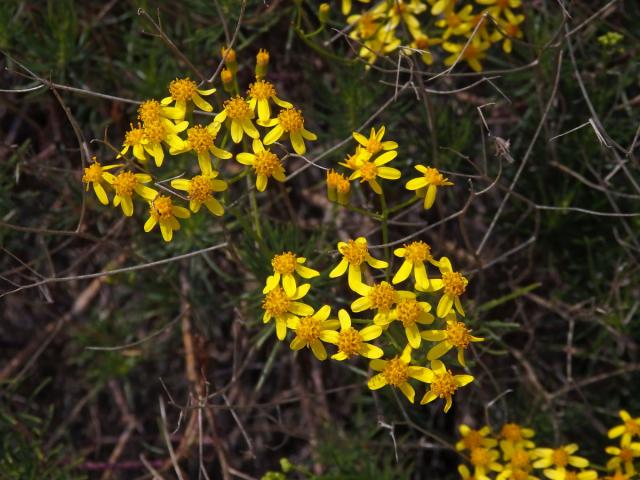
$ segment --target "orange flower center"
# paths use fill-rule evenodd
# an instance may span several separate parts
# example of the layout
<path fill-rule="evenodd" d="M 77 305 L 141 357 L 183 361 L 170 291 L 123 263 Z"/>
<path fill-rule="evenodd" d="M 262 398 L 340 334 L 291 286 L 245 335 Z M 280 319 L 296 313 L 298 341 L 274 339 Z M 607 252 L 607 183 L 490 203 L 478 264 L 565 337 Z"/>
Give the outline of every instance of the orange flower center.
<path fill-rule="evenodd" d="M 349 240 L 347 244 L 343 247 L 341 252 L 348 263 L 354 266 L 358 266 L 362 264 L 366 259 L 368 255 L 368 248 L 366 243 L 357 242 L 353 240 Z"/>
<path fill-rule="evenodd" d="M 373 155 L 374 155 L 383 149 L 382 145 L 383 144 L 379 141 L 374 137 L 367 140 L 366 150 Z"/>
<path fill-rule="evenodd" d="M 373 286 L 368 294 L 368 297 L 374 309 L 378 309 L 382 313 L 388 313 L 397 299 L 397 294 L 393 286 L 386 282 L 382 282 Z"/>
<path fill-rule="evenodd" d="M 520 469 L 524 469 L 528 467 L 529 463 L 529 454 L 525 451 L 521 449 L 518 449 L 513 452 L 511 459 L 511 463 L 514 468 Z"/>
<path fill-rule="evenodd" d="M 437 185 L 435 186 L 443 185 L 446 181 L 442 174 L 435 168 L 431 167 L 426 167 L 426 171 L 424 172 L 424 176 L 426 180 L 428 185 Z"/>
<path fill-rule="evenodd" d="M 277 287 L 267 293 L 263 301 L 262 307 L 266 312 L 275 317 L 279 317 L 288 312 L 291 302 L 289 298 L 282 287 Z"/>
<path fill-rule="evenodd" d="M 474 448 L 471 452 L 470 460 L 473 465 L 477 467 L 487 467 L 491 462 L 491 456 L 488 449 L 480 447 Z"/>
<path fill-rule="evenodd" d="M 470 44 L 469 43 L 464 50 L 463 55 L 462 57 L 467 60 L 475 59 L 479 56 L 480 50 L 474 46 Z"/>
<path fill-rule="evenodd" d="M 502 437 L 509 441 L 514 443 L 519 442 L 522 438 L 522 431 L 519 425 L 512 423 L 507 423 L 502 427 L 501 432 Z"/>
<path fill-rule="evenodd" d="M 417 49 L 422 50 L 426 50 L 429 46 L 429 41 L 428 37 L 424 36 L 421 36 L 415 39 L 415 45 Z"/>
<path fill-rule="evenodd" d="M 463 443 L 467 449 L 472 450 L 481 446 L 482 444 L 483 437 L 479 431 L 475 430 L 470 430 L 464 438 L 462 439 Z"/>
<path fill-rule="evenodd" d="M 308 316 L 301 319 L 299 324 L 296 329 L 296 333 L 298 337 L 306 343 L 310 343 L 318 339 L 322 330 L 321 326 L 322 322 L 318 319 L 312 316 Z"/>
<path fill-rule="evenodd" d="M 362 343 L 362 338 L 360 334 L 357 330 L 351 327 L 349 329 L 343 330 L 339 333 L 338 342 L 338 349 L 349 357 L 353 355 L 358 353 L 361 347 Z"/>
<path fill-rule="evenodd" d="M 462 22 L 461 18 L 457 14 L 453 13 L 451 13 L 445 17 L 446 22 L 449 28 L 455 28 L 459 26 Z"/>
<path fill-rule="evenodd" d="M 253 165 L 254 170 L 257 175 L 262 175 L 268 177 L 270 177 L 279 172 L 283 172 L 283 167 L 281 161 L 275 154 L 268 150 L 264 150 L 256 154 L 256 158 Z"/>
<path fill-rule="evenodd" d="M 388 384 L 398 387 L 405 383 L 407 380 L 409 375 L 408 372 L 408 365 L 399 358 L 399 357 L 395 357 L 387 362 L 382 373 L 383 376 Z"/>
<path fill-rule="evenodd" d="M 202 203 L 208 200 L 212 197 L 213 185 L 210 177 L 202 175 L 199 175 L 192 178 L 189 185 L 188 194 L 190 199 L 197 201 Z"/>
<path fill-rule="evenodd" d="M 275 96 L 276 92 L 275 87 L 269 82 L 264 80 L 260 80 L 250 85 L 248 95 L 259 100 L 269 99 Z"/>
<path fill-rule="evenodd" d="M 208 130 L 204 127 L 200 125 L 196 125 L 195 127 L 189 128 L 187 132 L 189 144 L 191 145 L 192 149 L 198 153 L 204 153 L 208 151 L 214 144 L 214 138 Z"/>
<path fill-rule="evenodd" d="M 268 65 L 269 61 L 269 55 L 268 51 L 264 49 L 260 49 L 256 57 L 256 61 L 258 66 L 264 67 Z"/>
<path fill-rule="evenodd" d="M 405 327 L 409 327 L 415 325 L 419 318 L 421 313 L 422 313 L 422 309 L 419 304 L 415 299 L 405 299 L 398 303 L 396 310 L 398 318 L 402 322 Z"/>
<path fill-rule="evenodd" d="M 404 258 L 409 261 L 413 263 L 419 263 L 423 262 L 431 257 L 431 249 L 429 245 L 422 241 L 416 241 L 404 245 L 405 250 L 405 254 Z"/>
<path fill-rule="evenodd" d="M 162 107 L 157 100 L 147 100 L 140 105 L 138 109 L 138 118 L 143 122 L 147 122 L 159 120 L 162 116 Z"/>
<path fill-rule="evenodd" d="M 370 181 L 375 180 L 378 172 L 378 167 L 372 162 L 365 161 L 360 168 L 360 172 L 362 177 L 364 181 Z"/>
<path fill-rule="evenodd" d="M 283 275 L 292 274 L 295 270 L 297 263 L 297 259 L 296 255 L 292 252 L 286 252 L 274 256 L 271 262 L 273 268 L 276 273 Z"/>
<path fill-rule="evenodd" d="M 330 169 L 327 173 L 327 184 L 329 188 L 337 188 L 339 182 L 344 178 L 342 174 L 339 173 L 332 169 Z"/>
<path fill-rule="evenodd" d="M 167 220 L 173 216 L 173 205 L 171 197 L 167 196 L 160 195 L 154 199 L 151 205 L 150 212 L 151 216 L 157 220 Z"/>
<path fill-rule="evenodd" d="M 469 345 L 471 340 L 469 331 L 466 327 L 463 322 L 451 322 L 447 324 L 446 330 L 447 340 L 453 345 L 457 348 L 466 349 Z"/>
<path fill-rule="evenodd" d="M 144 130 L 139 126 L 135 129 L 131 123 L 131 129 L 125 133 L 125 137 L 124 144 L 128 146 L 133 146 L 137 145 L 141 143 L 145 135 Z"/>
<path fill-rule="evenodd" d="M 345 177 L 341 177 L 338 182 L 337 187 L 337 191 L 340 193 L 348 193 L 350 190 L 350 184 L 349 180 Z"/>
<path fill-rule="evenodd" d="M 530 478 L 529 474 L 527 470 L 515 469 L 514 469 L 511 476 L 511 480 L 527 480 Z"/>
<path fill-rule="evenodd" d="M 90 183 L 92 182 L 97 183 L 101 182 L 102 178 L 102 168 L 100 164 L 96 162 L 85 168 L 82 179 L 83 183 Z"/>
<path fill-rule="evenodd" d="M 621 448 L 621 450 L 619 454 L 619 458 L 624 462 L 629 462 L 633 461 L 634 455 L 633 451 L 629 448 Z"/>
<path fill-rule="evenodd" d="M 168 133 L 166 128 L 164 124 L 161 120 L 157 120 L 146 123 L 144 126 L 144 135 L 150 144 L 157 144 L 161 142 L 166 139 Z"/>
<path fill-rule="evenodd" d="M 224 108 L 226 111 L 229 118 L 233 119 L 242 120 L 250 118 L 252 114 L 250 106 L 248 102 L 240 96 L 237 95 L 229 99 L 224 102 Z"/>
<path fill-rule="evenodd" d="M 634 435 L 640 435 L 640 424 L 634 420 L 633 419 L 629 419 L 624 422 L 626 432 L 631 434 Z"/>
<path fill-rule="evenodd" d="M 509 5 L 510 0 L 497 0 L 496 3 L 496 5 L 500 8 L 507 8 Z"/>
<path fill-rule="evenodd" d="M 563 448 L 559 448 L 552 451 L 552 460 L 553 464 L 557 467 L 563 468 L 568 464 L 569 460 L 569 454 Z"/>
<path fill-rule="evenodd" d="M 441 373 L 435 373 L 433 381 L 431 384 L 431 392 L 435 395 L 440 398 L 446 398 L 452 396 L 458 387 L 456 383 L 453 374 L 447 370 Z"/>
<path fill-rule="evenodd" d="M 183 79 L 176 79 L 171 82 L 169 86 L 169 92 L 171 96 L 174 100 L 181 101 L 185 101 L 191 99 L 197 92 L 197 84 L 189 78 Z"/>
<path fill-rule="evenodd" d="M 444 293 L 451 296 L 459 296 L 463 294 L 466 289 L 466 285 L 465 278 L 458 272 L 446 272 L 442 274 L 442 277 Z"/>
<path fill-rule="evenodd" d="M 293 108 L 281 110 L 278 116 L 279 123 L 285 132 L 297 132 L 302 130 L 304 126 L 304 120 L 300 111 L 300 110 Z"/>
<path fill-rule="evenodd" d="M 113 187 L 117 196 L 124 197 L 130 197 L 133 193 L 135 188 L 138 184 L 138 180 L 133 172 L 129 171 L 124 171 L 115 176 L 113 183 Z"/>
<path fill-rule="evenodd" d="M 572 471 L 567 471 L 565 474 L 565 480 L 578 480 L 579 478 L 577 473 Z"/>

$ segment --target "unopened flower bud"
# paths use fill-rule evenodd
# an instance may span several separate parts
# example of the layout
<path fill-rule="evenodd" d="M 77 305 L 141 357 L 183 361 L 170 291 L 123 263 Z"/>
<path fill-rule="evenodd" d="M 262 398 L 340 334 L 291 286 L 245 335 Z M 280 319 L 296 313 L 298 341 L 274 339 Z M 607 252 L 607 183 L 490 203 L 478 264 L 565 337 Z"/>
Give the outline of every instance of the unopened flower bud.
<path fill-rule="evenodd" d="M 323 3 L 319 6 L 318 13 L 318 18 L 321 23 L 324 24 L 328 21 L 330 12 L 330 5 L 327 3 Z"/>
<path fill-rule="evenodd" d="M 258 79 L 265 77 L 267 72 L 269 61 L 269 55 L 268 51 L 264 49 L 260 49 L 256 57 L 256 65 L 255 74 Z"/>

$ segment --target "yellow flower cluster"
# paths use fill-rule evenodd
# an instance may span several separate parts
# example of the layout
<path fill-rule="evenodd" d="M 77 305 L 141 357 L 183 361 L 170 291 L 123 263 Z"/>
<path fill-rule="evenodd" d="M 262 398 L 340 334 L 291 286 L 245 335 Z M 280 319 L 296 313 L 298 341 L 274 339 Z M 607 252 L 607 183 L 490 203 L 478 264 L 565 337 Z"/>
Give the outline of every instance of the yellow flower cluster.
<path fill-rule="evenodd" d="M 512 40 L 524 37 L 521 28 L 526 16 L 518 12 L 522 5 L 522 0 L 479 0 L 463 2 L 455 0 L 381 0 L 361 13 L 350 15 L 352 4 L 350 0 L 343 0 L 342 11 L 351 29 L 349 36 L 360 44 L 359 55 L 370 63 L 374 63 L 379 56 L 388 54 L 400 48 L 407 54 L 418 53 L 428 66 L 434 63 L 434 47 L 442 48 L 435 54 L 442 57 L 445 65 L 449 66 L 460 60 L 464 61 L 476 72 L 482 71 L 482 63 L 492 45 L 502 42 L 502 48 L 505 53 L 512 53 Z M 362 4 L 370 2 L 361 0 Z"/>
<path fill-rule="evenodd" d="M 105 205 L 109 205 L 109 193 L 113 192 L 112 205 L 121 207 L 125 216 L 132 216 L 134 212 L 134 199 L 138 197 L 148 204 L 149 216 L 144 225 L 144 231 L 149 232 L 159 225 L 163 239 L 168 242 L 173 238 L 173 232 L 180 229 L 179 219 L 185 219 L 205 206 L 214 216 L 224 215 L 224 206 L 213 194 L 227 191 L 228 183 L 219 177 L 223 160 L 232 159 L 234 155 L 224 147 L 229 136 L 234 144 L 242 144 L 240 152 L 235 155 L 236 161 L 245 167 L 243 176 L 254 171 L 256 188 L 259 192 L 265 191 L 269 178 L 284 183 L 286 175 L 281 156 L 271 150 L 270 145 L 287 138 L 296 154 L 305 155 L 307 141 L 316 140 L 316 135 L 306 129 L 302 112 L 290 103 L 279 98 L 275 85 L 265 79 L 269 58 L 268 52 L 262 48 L 256 56 L 255 81 L 249 85 L 245 95 L 240 95 L 235 75 L 238 70 L 236 54 L 232 49 L 223 49 L 222 54 L 226 67 L 221 74 L 223 85 L 231 95 L 223 101 L 215 96 L 216 88 L 201 89 L 193 80 L 186 78 L 175 79 L 168 86 L 169 95 L 160 101 L 152 99 L 142 102 L 138 109 L 138 123 L 127 131 L 116 164 L 102 165 L 94 158 L 92 163 L 84 169 L 82 180 L 87 188 L 92 187 L 99 201 Z M 159 175 L 151 171 L 148 159 L 153 158 L 157 169 L 164 165 L 166 153 L 187 160 L 181 164 L 191 178 L 175 178 L 168 181 L 158 179 Z M 195 114 L 214 112 L 211 99 L 222 107 L 210 123 L 194 123 L 192 119 Z M 176 203 L 180 200 L 188 202 L 188 209 Z M 272 104 L 280 108 L 277 114 L 272 110 Z M 202 111 L 194 113 L 194 107 Z M 257 127 L 265 129 L 262 134 Z"/>
<path fill-rule="evenodd" d="M 452 397 L 457 390 L 473 381 L 473 375 L 454 373 L 441 361 L 450 350 L 456 349 L 459 366 L 466 368 L 464 353 L 472 343 L 484 340 L 472 335 L 470 329 L 461 319 L 465 315 L 460 299 L 467 289 L 467 280 L 461 273 L 454 271 L 448 258 L 435 259 L 428 244 L 420 240 L 411 242 L 393 252 L 402 261 L 390 283 L 386 281 L 365 283 L 364 278 L 369 276 L 368 267 L 387 271 L 390 264 L 371 255 L 366 238 L 361 237 L 337 244 L 341 259 L 329 272 L 330 279 L 347 275 L 347 283 L 351 291 L 359 296 L 350 305 L 351 314 L 346 308 L 338 309 L 337 318 L 331 315 L 332 306 L 324 305 L 317 309 L 303 302 L 310 289 L 310 283 L 299 284 L 296 275 L 304 279 L 316 278 L 320 273 L 305 266 L 306 259 L 285 251 L 272 258 L 273 275 L 267 278 L 263 293 L 263 321 L 267 323 L 275 319 L 277 339 L 285 341 L 288 331 L 292 331 L 291 349 L 296 350 L 309 347 L 318 360 L 325 360 L 328 356 L 325 344 L 334 345 L 336 350 L 330 358 L 340 361 L 360 356 L 370 359 L 370 366 L 376 373 L 368 382 L 369 389 L 376 390 L 388 385 L 398 388 L 413 404 L 415 391 L 409 380 L 414 379 L 430 385 L 420 403 L 425 404 L 439 398 L 445 400 L 444 411 L 448 411 L 452 404 Z M 426 295 L 433 296 L 437 291 L 440 296 L 434 316 L 431 312 L 432 305 L 419 296 Z M 438 277 L 428 278 L 427 265 L 435 266 L 439 272 Z M 401 290 L 395 287 L 411 278 L 413 286 L 410 290 Z M 396 354 L 383 359 L 386 351 L 396 347 Z M 421 355 L 416 353 L 431 342 Z M 436 316 L 441 324 L 435 329 Z M 368 343 L 378 339 L 379 345 Z M 385 342 L 379 341 L 384 333 Z M 356 323 L 363 328 L 355 328 Z"/>
<path fill-rule="evenodd" d="M 619 446 L 609 446 L 604 449 L 610 457 L 606 465 L 606 474 L 600 475 L 596 469 L 590 468 L 589 460 L 576 454 L 579 448 L 574 442 L 552 448 L 535 446 L 534 439 L 535 433 L 532 429 L 513 423 L 505 423 L 495 434 L 487 425 L 477 430 L 463 424 L 459 428 L 461 438 L 456 444 L 456 449 L 466 455 L 471 465 L 461 464 L 458 469 L 463 480 L 537 480 L 542 477 L 554 480 L 629 480 L 637 477 L 635 462 L 640 455 L 640 442 L 632 441 L 640 436 L 640 418 L 632 418 L 625 410 L 618 412 L 623 423 L 610 429 L 607 436 L 611 439 L 620 437 Z"/>

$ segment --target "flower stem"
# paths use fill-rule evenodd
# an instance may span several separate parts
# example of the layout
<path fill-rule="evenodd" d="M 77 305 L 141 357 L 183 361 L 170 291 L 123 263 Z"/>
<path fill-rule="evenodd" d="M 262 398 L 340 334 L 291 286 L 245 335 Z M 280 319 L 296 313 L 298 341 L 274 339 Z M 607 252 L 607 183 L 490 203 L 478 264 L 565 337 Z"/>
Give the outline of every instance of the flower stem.
<path fill-rule="evenodd" d="M 390 264 L 390 248 L 387 244 L 389 243 L 389 239 L 388 222 L 389 211 L 387 207 L 386 199 L 383 190 L 380 195 L 381 213 L 381 225 L 383 244 L 385 245 L 384 250 L 385 260 Z M 389 281 L 390 277 L 390 270 L 386 268 L 386 280 Z"/>

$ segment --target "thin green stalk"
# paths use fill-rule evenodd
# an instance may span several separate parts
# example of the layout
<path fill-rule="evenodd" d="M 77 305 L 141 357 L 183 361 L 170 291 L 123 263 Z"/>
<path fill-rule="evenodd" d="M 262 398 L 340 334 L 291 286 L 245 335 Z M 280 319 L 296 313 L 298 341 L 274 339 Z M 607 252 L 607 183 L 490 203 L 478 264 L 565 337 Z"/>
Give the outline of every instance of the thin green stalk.
<path fill-rule="evenodd" d="M 381 224 L 382 236 L 384 247 L 385 260 L 389 263 L 391 259 L 390 256 L 389 238 L 388 223 L 389 211 L 387 207 L 386 199 L 383 190 L 380 195 L 381 213 Z M 389 281 L 390 277 L 390 271 L 388 268 L 386 271 L 386 280 Z"/>

